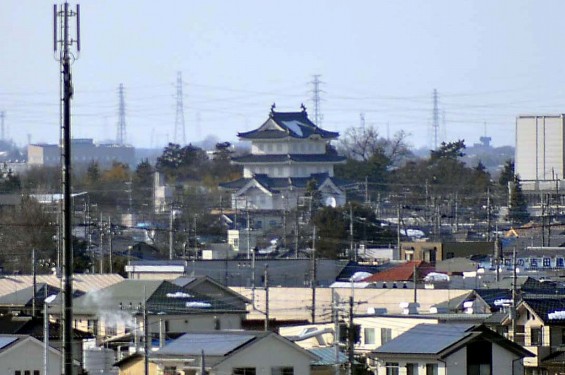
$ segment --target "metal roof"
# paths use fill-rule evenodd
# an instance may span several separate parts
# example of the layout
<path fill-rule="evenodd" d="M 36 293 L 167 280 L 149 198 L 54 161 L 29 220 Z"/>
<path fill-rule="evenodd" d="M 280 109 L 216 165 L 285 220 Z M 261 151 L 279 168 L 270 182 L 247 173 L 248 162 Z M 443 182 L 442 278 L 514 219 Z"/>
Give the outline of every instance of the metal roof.
<path fill-rule="evenodd" d="M 256 339 L 259 335 L 246 332 L 212 333 L 187 333 L 175 340 L 167 344 L 156 353 L 158 355 L 200 355 L 203 350 L 206 356 L 225 356 Z"/>
<path fill-rule="evenodd" d="M 0 336 L 0 349 L 2 349 L 9 345 L 18 340 L 19 337 L 15 336 Z"/>
<path fill-rule="evenodd" d="M 84 292 L 88 292 L 109 286 L 124 280 L 124 278 L 118 274 L 73 274 L 73 289 Z M 26 288 L 30 288 L 33 284 L 33 275 L 17 275 L 11 276 L 7 275 L 0 278 L 0 296 L 9 294 L 20 291 Z M 58 288 L 61 286 L 61 279 L 55 275 L 49 274 L 51 275 L 37 275 L 36 284 L 45 283 Z"/>
<path fill-rule="evenodd" d="M 393 354 L 437 354 L 473 333 L 469 331 L 475 326 L 468 324 L 447 324 L 439 326 L 434 324 L 420 324 L 383 345 L 375 350 L 376 354 L 382 353 Z"/>
<path fill-rule="evenodd" d="M 327 366 L 336 364 L 336 353 L 334 347 L 321 347 L 317 348 L 313 348 L 307 349 L 309 352 L 319 357 L 321 359 L 311 364 L 314 366 Z M 337 363 L 344 364 L 348 362 L 348 357 L 340 350 L 338 352 Z"/>

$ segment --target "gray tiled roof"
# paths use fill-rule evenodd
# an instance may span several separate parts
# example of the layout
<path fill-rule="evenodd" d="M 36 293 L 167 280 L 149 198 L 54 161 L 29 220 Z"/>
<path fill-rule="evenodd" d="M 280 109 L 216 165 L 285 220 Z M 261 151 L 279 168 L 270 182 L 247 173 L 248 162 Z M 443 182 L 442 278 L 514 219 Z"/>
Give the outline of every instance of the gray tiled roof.
<path fill-rule="evenodd" d="M 239 138 L 252 139 L 274 139 L 287 137 L 300 138 L 307 138 L 314 134 L 324 138 L 331 139 L 339 137 L 339 133 L 324 130 L 318 127 L 309 119 L 306 111 L 296 112 L 278 112 L 272 111 L 267 121 L 259 128 L 248 132 L 238 133 Z M 264 126 L 273 120 L 278 126 L 280 130 Z"/>

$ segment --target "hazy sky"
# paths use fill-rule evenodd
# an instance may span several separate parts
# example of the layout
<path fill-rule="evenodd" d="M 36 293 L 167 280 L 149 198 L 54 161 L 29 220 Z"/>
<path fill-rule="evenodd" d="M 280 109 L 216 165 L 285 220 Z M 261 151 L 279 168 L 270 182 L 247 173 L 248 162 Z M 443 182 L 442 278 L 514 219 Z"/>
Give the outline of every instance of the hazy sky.
<path fill-rule="evenodd" d="M 73 137 L 92 137 L 99 141 L 115 139 L 118 109 L 118 84 L 125 85 L 127 141 L 136 145 L 161 147 L 168 141 L 173 141 L 176 109 L 176 72 L 183 72 L 184 113 L 187 142 L 198 141 L 211 134 L 222 140 L 235 140 L 237 132 L 253 129 L 265 120 L 274 101 L 280 111 L 298 110 L 303 102 L 313 118 L 312 75 L 321 74 L 321 127 L 343 133 L 348 127 L 360 125 L 360 114 L 364 112 L 365 124 L 376 126 L 384 137 L 403 129 L 410 134 L 409 141 L 416 146 L 432 146 L 432 91 L 437 88 L 442 117 L 439 140 L 465 139 L 469 146 L 487 131 L 495 146 L 514 145 L 514 126 L 516 114 L 565 113 L 565 28 L 563 24 L 565 1 L 503 0 L 465 0 L 270 1 L 215 1 L 81 0 L 82 51 L 73 66 L 75 97 L 73 104 Z M 8 135 L 22 146 L 30 133 L 32 142 L 56 142 L 59 136 L 58 119 L 59 69 L 52 50 L 52 2 L 41 0 L 1 0 L 0 5 L 0 110 L 4 110 Z"/>

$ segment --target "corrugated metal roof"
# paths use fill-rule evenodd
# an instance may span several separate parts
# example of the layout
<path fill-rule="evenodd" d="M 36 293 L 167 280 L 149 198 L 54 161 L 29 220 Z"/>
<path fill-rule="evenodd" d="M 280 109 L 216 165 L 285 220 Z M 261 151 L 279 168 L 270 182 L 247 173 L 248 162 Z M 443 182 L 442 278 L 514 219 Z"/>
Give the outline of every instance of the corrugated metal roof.
<path fill-rule="evenodd" d="M 383 345 L 375 350 L 376 354 L 382 353 L 395 354 L 436 354 L 473 333 L 468 331 L 475 325 L 465 324 L 447 324 L 439 326 L 432 324 L 420 324 Z"/>
<path fill-rule="evenodd" d="M 307 349 L 309 352 L 319 357 L 320 359 L 312 364 L 314 366 L 327 366 L 336 364 L 336 353 L 334 347 L 322 347 L 318 348 L 313 348 Z M 343 364 L 348 362 L 348 358 L 342 351 L 338 351 L 338 356 L 337 363 Z"/>
<path fill-rule="evenodd" d="M 88 292 L 104 288 L 117 283 L 123 281 L 123 277 L 117 274 L 105 274 L 101 275 L 89 274 L 75 274 L 73 277 L 73 288 L 79 291 Z M 5 276 L 0 279 L 0 296 L 10 294 L 26 288 L 30 288 L 33 284 L 33 275 L 15 275 L 13 276 Z M 54 275 L 37 275 L 36 283 L 45 283 L 58 288 L 61 286 L 61 279 Z"/>
<path fill-rule="evenodd" d="M 177 339 L 166 345 L 155 354 L 160 355 L 200 355 L 203 350 L 206 356 L 225 356 L 240 347 L 249 343 L 257 338 L 257 335 L 244 332 L 231 332 L 229 333 L 187 333 Z"/>

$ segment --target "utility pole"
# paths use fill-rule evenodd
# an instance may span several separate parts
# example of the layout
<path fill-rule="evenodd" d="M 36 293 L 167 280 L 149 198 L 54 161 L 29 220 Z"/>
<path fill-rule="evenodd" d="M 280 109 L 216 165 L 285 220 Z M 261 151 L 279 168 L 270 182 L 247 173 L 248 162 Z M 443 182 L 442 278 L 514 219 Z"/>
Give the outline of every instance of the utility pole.
<path fill-rule="evenodd" d="M 36 253 L 34 248 L 32 248 L 32 261 L 31 259 L 32 265 L 31 263 L 32 269 L 32 276 L 33 280 L 32 285 L 33 283 L 32 290 L 32 317 L 36 317 L 36 310 L 37 304 L 36 306 L 37 293 L 36 289 L 37 287 L 37 283 L 36 276 L 37 272 L 36 265 Z M 47 288 L 47 286 L 44 287 Z"/>
<path fill-rule="evenodd" d="M 311 278 L 312 300 L 312 313 L 311 315 L 312 323 L 315 323 L 316 317 L 315 312 L 316 314 L 316 285 L 317 281 L 316 252 L 315 248 L 316 236 L 316 226 L 313 226 L 313 244 L 311 258 L 312 258 L 311 273 Z"/>
<path fill-rule="evenodd" d="M 174 256 L 174 233 L 173 229 L 174 217 L 174 212 L 173 205 L 171 204 L 169 216 L 169 259 L 172 260 Z"/>
<path fill-rule="evenodd" d="M 490 203 L 491 205 L 490 198 L 490 187 L 488 187 L 487 190 L 487 208 L 486 206 L 487 212 L 487 242 L 490 242 L 491 236 L 491 210 Z"/>
<path fill-rule="evenodd" d="M 517 309 L 516 311 L 517 303 L 517 294 L 516 285 L 517 281 L 516 262 L 516 249 L 514 246 L 513 251 L 512 261 L 513 269 L 512 296 L 512 308 L 511 315 L 512 321 L 511 319 L 512 325 L 512 341 L 516 342 L 517 315 Z"/>
<path fill-rule="evenodd" d="M 333 299 L 332 308 L 332 314 L 334 325 L 334 340 L 333 344 L 335 353 L 335 363 L 334 374 L 339 375 L 340 371 L 340 362 L 339 357 L 340 359 L 339 352 L 340 354 L 339 345 L 340 330 L 339 319 L 339 295 L 336 293 L 335 288 L 332 288 L 332 301 Z"/>
<path fill-rule="evenodd" d="M 126 141 L 126 132 L 125 109 L 124 86 L 121 82 L 118 89 L 119 102 L 118 115 L 117 133 L 116 142 L 119 145 L 124 145 Z"/>
<path fill-rule="evenodd" d="M 69 9 L 69 4 L 66 2 L 58 7 L 55 3 L 53 16 L 54 24 L 54 52 L 59 52 L 59 58 L 61 77 L 61 121 L 62 171 L 63 203 L 63 271 L 62 275 L 63 297 L 62 331 L 63 366 L 62 371 L 64 375 L 73 375 L 73 336 L 72 332 L 73 314 L 72 300 L 73 294 L 72 276 L 73 272 L 72 229 L 71 184 L 71 101 L 73 93 L 71 70 L 71 60 L 75 61 L 77 57 L 72 54 L 70 49 L 72 45 L 76 45 L 76 51 L 80 53 L 80 8 L 77 3 L 76 11 Z M 74 17 L 76 21 L 76 39 L 72 39 L 69 33 L 69 17 Z"/>
<path fill-rule="evenodd" d="M 296 199 L 295 218 L 295 259 L 298 259 L 299 249 L 298 250 L 299 244 L 299 219 L 298 214 L 299 204 L 299 198 L 297 194 Z"/>
<path fill-rule="evenodd" d="M 183 87 L 182 72 L 177 72 L 176 91 L 176 113 L 175 117 L 174 138 L 174 142 L 182 145 L 186 144 L 185 121 L 184 116 L 183 93 Z"/>
<path fill-rule="evenodd" d="M 349 259 L 351 260 L 353 259 L 354 247 L 354 241 L 353 222 L 353 213 L 351 201 L 349 205 L 350 211 L 349 209 L 350 223 L 349 229 L 350 241 L 350 250 Z"/>
<path fill-rule="evenodd" d="M 354 312 L 353 314 L 354 298 L 352 294 L 349 298 L 349 317 L 348 340 L 348 375 L 352 375 L 353 366 L 354 360 L 354 355 L 355 333 L 356 333 L 354 325 Z"/>
<path fill-rule="evenodd" d="M 269 308 L 269 282 L 268 276 L 269 278 L 268 271 L 268 263 L 267 265 L 266 263 L 264 272 L 265 286 L 265 317 L 264 330 L 267 331 L 269 330 L 269 313 L 270 315 Z"/>
<path fill-rule="evenodd" d="M 143 307 L 143 313 L 144 335 L 144 374 L 149 375 L 149 355 L 150 349 L 149 344 L 150 336 L 148 320 L 147 302 L 146 289 L 144 285 L 144 299 L 142 309 Z"/>
<path fill-rule="evenodd" d="M 109 228 L 108 239 L 109 261 L 109 273 L 112 274 L 113 272 L 113 266 L 112 261 L 113 263 L 112 254 L 113 250 L 112 231 L 112 227 L 111 216 L 108 216 L 108 224 Z"/>

